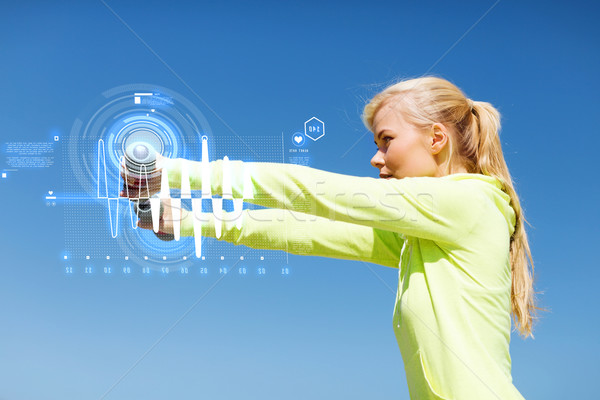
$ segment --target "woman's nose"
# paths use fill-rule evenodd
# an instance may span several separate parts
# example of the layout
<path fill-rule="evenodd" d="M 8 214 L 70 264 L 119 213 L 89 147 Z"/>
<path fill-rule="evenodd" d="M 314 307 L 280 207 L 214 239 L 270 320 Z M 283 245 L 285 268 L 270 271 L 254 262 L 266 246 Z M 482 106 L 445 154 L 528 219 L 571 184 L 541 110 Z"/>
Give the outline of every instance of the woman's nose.
<path fill-rule="evenodd" d="M 371 160 L 371 165 L 376 168 L 380 169 L 385 165 L 383 157 L 383 153 L 379 150 L 378 150 Z"/>

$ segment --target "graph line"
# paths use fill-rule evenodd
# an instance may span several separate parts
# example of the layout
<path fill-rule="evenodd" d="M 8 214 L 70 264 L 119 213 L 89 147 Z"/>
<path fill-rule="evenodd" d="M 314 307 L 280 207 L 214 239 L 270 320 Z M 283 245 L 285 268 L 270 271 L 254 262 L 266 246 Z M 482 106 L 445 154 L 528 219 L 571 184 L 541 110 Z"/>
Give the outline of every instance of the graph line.
<path fill-rule="evenodd" d="M 215 235 L 217 239 L 222 235 L 223 207 L 223 200 L 233 200 L 233 216 L 236 226 L 239 230 L 242 225 L 244 199 L 254 198 L 252 178 L 249 169 L 242 164 L 242 198 L 233 197 L 232 178 L 232 169 L 227 155 L 223 159 L 222 184 L 223 192 L 221 197 L 213 197 L 211 187 L 211 167 L 208 150 L 208 137 L 202 136 L 202 179 L 201 196 L 193 198 L 189 177 L 190 161 L 184 160 L 182 164 L 180 197 L 172 197 L 170 191 L 169 178 L 165 170 L 161 175 L 161 191 L 156 195 L 151 197 L 148 184 L 152 173 L 145 165 L 140 166 L 140 173 L 135 177 L 146 184 L 138 185 L 139 190 L 144 186 L 147 191 L 143 197 L 140 190 L 134 198 L 129 191 L 129 185 L 124 184 L 125 197 L 117 196 L 110 196 L 109 191 L 105 144 L 103 139 L 98 139 L 98 161 L 97 198 L 106 200 L 112 238 L 117 238 L 119 226 L 119 202 L 128 200 L 128 211 L 130 216 L 132 228 L 137 229 L 136 218 L 134 218 L 133 201 L 149 200 L 153 229 L 155 233 L 159 232 L 161 213 L 161 202 L 170 201 L 171 208 L 178 207 L 172 216 L 175 240 L 179 242 L 181 234 L 181 199 L 191 199 L 192 206 L 195 252 L 197 258 L 201 258 L 202 230 L 201 219 L 196 216 L 202 213 L 202 199 L 210 199 L 212 203 L 212 211 L 215 223 Z M 123 176 L 126 183 L 131 176 L 127 168 L 123 168 Z M 121 156 L 119 165 L 126 166 L 125 158 Z M 120 180 L 117 185 L 117 193 L 121 191 Z"/>

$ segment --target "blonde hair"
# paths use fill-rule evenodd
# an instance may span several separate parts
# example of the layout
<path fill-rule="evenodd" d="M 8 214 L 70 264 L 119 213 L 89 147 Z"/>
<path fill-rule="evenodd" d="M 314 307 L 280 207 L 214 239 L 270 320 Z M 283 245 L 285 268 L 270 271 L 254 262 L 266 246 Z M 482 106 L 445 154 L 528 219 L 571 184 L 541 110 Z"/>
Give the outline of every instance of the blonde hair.
<path fill-rule="evenodd" d="M 533 287 L 534 265 L 524 225 L 526 221 L 522 209 L 503 155 L 499 137 L 500 123 L 500 114 L 490 103 L 469 100 L 460 89 L 446 79 L 430 76 L 405 80 L 390 86 L 374 96 L 364 109 L 363 120 L 369 130 L 373 131 L 373 121 L 376 114 L 386 104 L 400 110 L 405 120 L 417 128 L 425 131 L 431 128 L 434 123 L 441 123 L 452 130 L 449 142 L 449 156 L 442 167 L 446 174 L 452 174 L 456 166 L 463 165 L 469 173 L 483 174 L 497 178 L 503 184 L 503 189 L 511 198 L 510 204 L 514 210 L 516 219 L 515 230 L 510 239 L 510 262 L 512 273 L 511 302 L 511 313 L 516 327 L 523 337 L 533 336 L 532 331 L 533 321 L 536 317 L 537 306 Z"/>

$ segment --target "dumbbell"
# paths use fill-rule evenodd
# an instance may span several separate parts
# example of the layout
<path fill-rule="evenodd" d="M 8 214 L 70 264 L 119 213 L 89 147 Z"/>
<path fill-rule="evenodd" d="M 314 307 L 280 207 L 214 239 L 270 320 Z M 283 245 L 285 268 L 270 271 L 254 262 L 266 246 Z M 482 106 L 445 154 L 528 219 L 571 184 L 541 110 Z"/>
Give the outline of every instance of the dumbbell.
<path fill-rule="evenodd" d="M 150 175 L 155 172 L 156 164 L 156 150 L 150 145 L 144 142 L 139 141 L 129 144 L 125 150 L 125 165 L 130 175 L 143 179 L 145 174 Z M 144 224 L 151 224 L 152 222 L 150 199 L 137 199 L 133 200 L 135 213 Z M 155 236 L 164 241 L 169 241 L 174 240 L 174 234 L 155 232 Z M 161 201 L 160 206 L 160 220 L 163 216 L 164 208 Z M 151 197 L 159 197 L 156 194 Z"/>

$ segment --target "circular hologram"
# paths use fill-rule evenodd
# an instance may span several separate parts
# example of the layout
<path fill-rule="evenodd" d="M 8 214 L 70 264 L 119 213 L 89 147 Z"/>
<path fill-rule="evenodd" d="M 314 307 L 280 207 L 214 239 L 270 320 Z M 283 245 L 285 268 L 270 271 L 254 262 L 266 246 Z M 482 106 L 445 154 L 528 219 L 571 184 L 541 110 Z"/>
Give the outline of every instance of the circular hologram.
<path fill-rule="evenodd" d="M 107 208 L 107 217 L 113 238 L 118 236 L 119 245 L 126 250 L 126 254 L 137 253 L 142 247 L 161 263 L 169 262 L 162 259 L 166 254 L 168 260 L 180 259 L 193 253 L 193 240 L 182 237 L 180 241 L 164 242 L 157 239 L 152 232 L 134 228 L 135 221 L 125 205 L 129 201 L 118 196 L 123 186 L 119 168 L 129 146 L 138 143 L 144 146 L 134 146 L 135 157 L 140 160 L 155 152 L 167 158 L 182 158 L 201 161 L 202 147 L 202 136 L 212 140 L 213 135 L 207 120 L 197 107 L 183 96 L 175 91 L 154 84 L 131 84 L 113 88 L 102 93 L 74 122 L 69 137 L 64 138 L 66 160 L 65 187 L 72 193 L 81 193 L 98 200 L 97 204 Z M 209 147 L 209 159 L 214 159 L 214 150 Z M 124 205 L 116 209 L 118 203 Z"/>
<path fill-rule="evenodd" d="M 204 115 L 188 100 L 178 93 L 166 88 L 149 84 L 134 84 L 116 87 L 105 92 L 74 122 L 67 144 L 67 157 L 74 177 L 86 193 L 103 198 L 118 198 L 121 159 L 124 155 L 127 147 L 133 142 L 144 142 L 164 157 L 201 160 L 201 136 L 212 137 L 211 129 Z M 107 186 L 107 194 L 98 189 Z M 212 160 L 214 154 L 208 154 Z"/>

